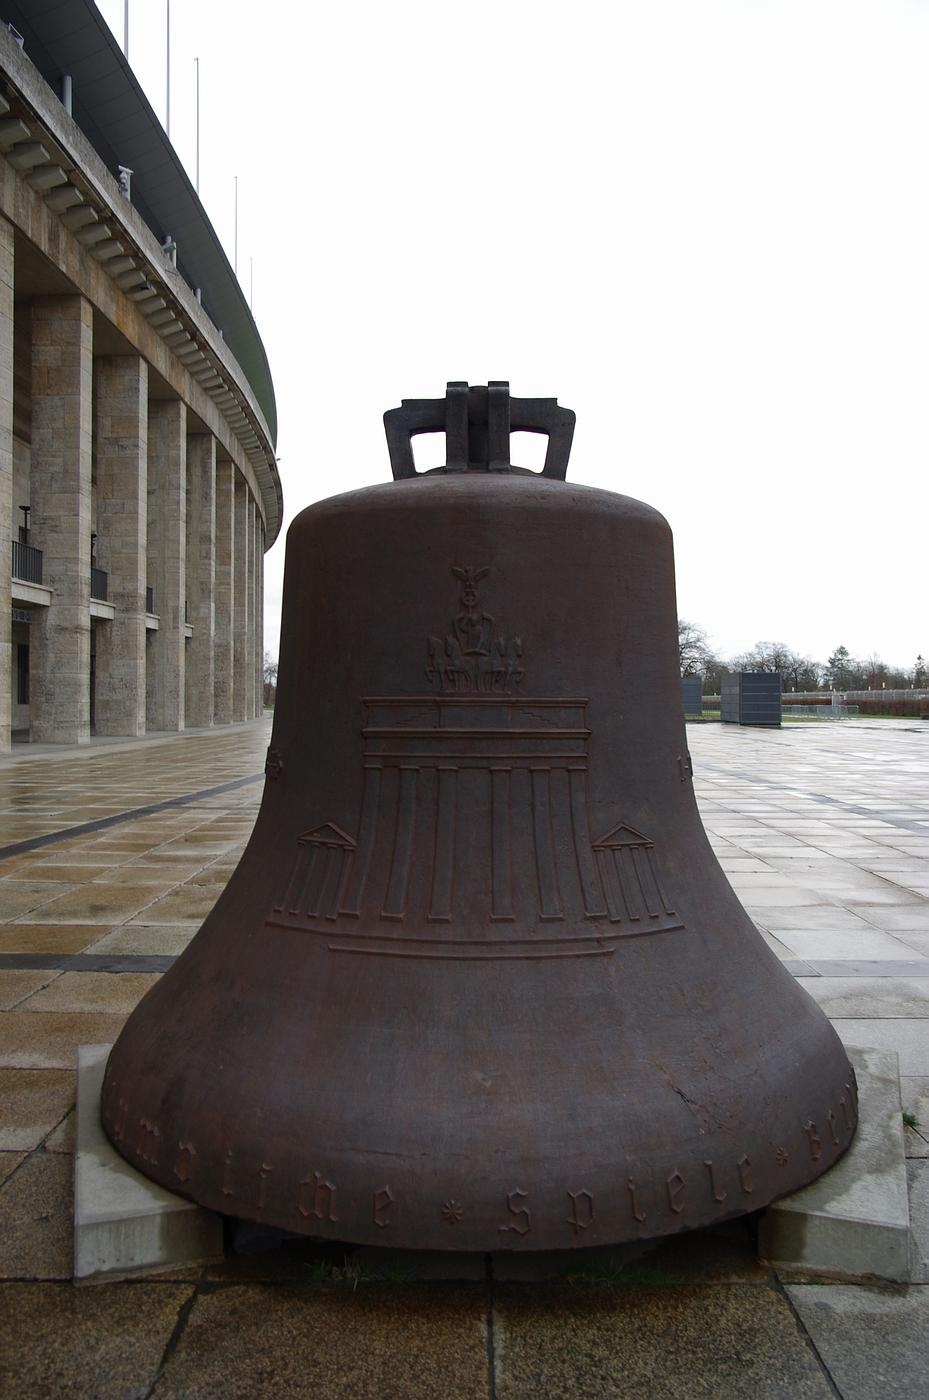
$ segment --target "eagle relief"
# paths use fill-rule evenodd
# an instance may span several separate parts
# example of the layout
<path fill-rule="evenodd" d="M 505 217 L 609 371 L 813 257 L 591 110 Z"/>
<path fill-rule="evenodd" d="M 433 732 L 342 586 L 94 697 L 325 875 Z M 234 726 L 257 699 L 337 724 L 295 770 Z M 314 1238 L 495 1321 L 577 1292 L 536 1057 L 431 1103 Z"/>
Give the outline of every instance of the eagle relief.
<path fill-rule="evenodd" d="M 523 679 L 521 638 L 515 637 L 509 640 L 494 636 L 494 618 L 482 611 L 477 587 L 490 571 L 489 567 L 477 568 L 452 566 L 451 573 L 461 581 L 459 609 L 444 640 L 433 635 L 429 637 L 426 674 L 436 690 L 447 693 L 471 692 L 509 694 Z"/>

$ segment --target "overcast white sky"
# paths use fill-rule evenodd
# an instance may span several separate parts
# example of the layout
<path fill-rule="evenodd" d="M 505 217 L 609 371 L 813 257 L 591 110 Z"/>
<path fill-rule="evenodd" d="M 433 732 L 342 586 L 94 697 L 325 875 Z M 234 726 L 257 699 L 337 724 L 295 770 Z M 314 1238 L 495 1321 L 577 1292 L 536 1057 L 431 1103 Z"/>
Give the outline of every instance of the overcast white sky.
<path fill-rule="evenodd" d="M 675 532 L 679 612 L 702 625 L 725 656 L 772 638 L 821 660 L 838 644 L 906 666 L 929 651 L 929 413 L 929 0 L 573 0 L 301 4 L 176 0 L 172 8 L 171 137 L 194 178 L 196 55 L 201 71 L 201 197 L 232 259 L 234 175 L 239 177 L 239 276 L 247 295 L 253 260 L 254 310 L 275 380 L 286 520 L 317 498 L 390 478 L 380 414 L 404 397 L 440 397 L 447 379 L 509 378 L 513 394 L 556 396 L 579 415 L 569 477 L 645 499 L 665 513 Z M 130 60 L 158 115 L 165 112 L 165 0 L 130 0 Z M 276 653 L 284 536 L 267 558 L 266 647 Z M 121 42 L 124 0 L 100 0 L 100 7 Z"/>

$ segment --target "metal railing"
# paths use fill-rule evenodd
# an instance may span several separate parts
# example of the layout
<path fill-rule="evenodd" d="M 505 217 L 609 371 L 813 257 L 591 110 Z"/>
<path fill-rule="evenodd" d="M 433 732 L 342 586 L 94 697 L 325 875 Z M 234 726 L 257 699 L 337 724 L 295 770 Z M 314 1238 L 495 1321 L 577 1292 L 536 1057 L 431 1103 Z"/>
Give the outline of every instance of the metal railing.
<path fill-rule="evenodd" d="M 43 550 L 17 540 L 12 540 L 12 576 L 22 581 L 38 584 L 42 584 L 43 564 Z"/>
<path fill-rule="evenodd" d="M 90 592 L 91 600 L 107 602 L 108 582 L 108 576 L 107 572 L 92 565 Z"/>
<path fill-rule="evenodd" d="M 830 705 L 800 705 L 784 704 L 782 708 L 782 716 L 798 719 L 811 721 L 838 720 L 857 717 L 859 713 L 859 706 L 855 705 L 836 704 Z"/>

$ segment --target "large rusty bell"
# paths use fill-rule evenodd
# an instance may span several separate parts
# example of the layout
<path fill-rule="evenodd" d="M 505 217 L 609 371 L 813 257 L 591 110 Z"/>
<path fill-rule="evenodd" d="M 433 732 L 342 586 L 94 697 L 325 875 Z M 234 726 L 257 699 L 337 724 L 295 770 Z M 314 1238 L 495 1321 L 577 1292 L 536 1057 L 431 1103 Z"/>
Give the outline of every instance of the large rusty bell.
<path fill-rule="evenodd" d="M 133 1013 L 110 1056 L 102 1097 L 103 1126 L 121 1155 L 149 1177 L 215 1211 L 316 1237 L 370 1245 L 472 1251 L 573 1248 L 659 1237 L 756 1210 L 824 1173 L 848 1148 L 857 1118 L 855 1075 L 828 1020 L 772 954 L 735 897 L 710 850 L 695 804 L 680 698 L 671 535 L 665 520 L 647 504 L 564 481 L 575 416 L 550 399 L 512 400 L 505 382 L 478 388 L 452 383 L 444 400 L 408 401 L 385 416 L 395 481 L 324 500 L 302 512 L 289 530 L 278 694 L 264 796 L 255 831 L 235 874 L 192 944 Z M 510 467 L 510 431 L 549 434 L 541 475 Z M 417 475 L 410 435 L 445 430 L 448 465 Z"/>

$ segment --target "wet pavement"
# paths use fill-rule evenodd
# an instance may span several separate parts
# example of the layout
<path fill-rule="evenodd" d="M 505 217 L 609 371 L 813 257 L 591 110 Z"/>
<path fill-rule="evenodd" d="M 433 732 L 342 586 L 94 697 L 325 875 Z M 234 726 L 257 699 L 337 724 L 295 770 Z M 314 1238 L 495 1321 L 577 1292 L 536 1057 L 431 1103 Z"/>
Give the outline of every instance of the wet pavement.
<path fill-rule="evenodd" d="M 130 1009 L 192 937 L 227 881 L 253 826 L 261 791 L 269 722 L 62 751 L 17 751 L 0 764 L 0 1392 L 5 1397 L 358 1397 L 622 1398 L 629 1397 L 923 1397 L 929 1383 L 929 724 L 863 721 L 790 725 L 771 731 L 693 724 L 688 730 L 701 811 L 724 869 L 764 935 L 849 1042 L 897 1049 L 900 1056 L 907 1135 L 914 1242 L 912 1279 L 909 1286 L 786 1283 L 755 1261 L 752 1221 L 671 1241 L 638 1257 L 574 1258 L 561 1275 L 524 1283 L 510 1278 L 504 1261 L 474 1261 L 469 1277 L 453 1283 L 412 1277 L 401 1256 L 339 1255 L 301 1244 L 239 1255 L 212 1269 L 79 1288 L 71 1284 L 71 1137 L 76 1046 L 113 1040 Z"/>

